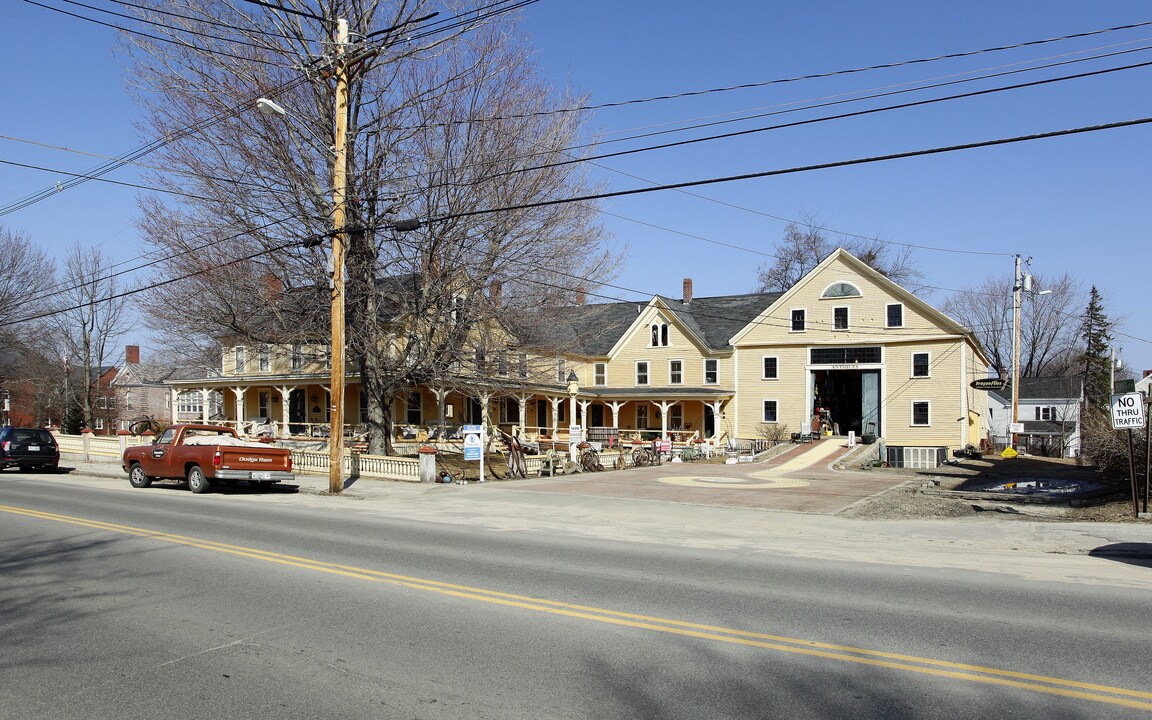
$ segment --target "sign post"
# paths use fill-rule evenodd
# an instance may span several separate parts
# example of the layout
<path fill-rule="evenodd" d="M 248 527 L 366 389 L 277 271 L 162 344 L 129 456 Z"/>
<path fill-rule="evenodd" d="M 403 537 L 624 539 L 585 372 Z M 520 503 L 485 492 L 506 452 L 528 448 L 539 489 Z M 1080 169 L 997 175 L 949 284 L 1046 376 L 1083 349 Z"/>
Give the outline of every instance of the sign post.
<path fill-rule="evenodd" d="M 1134 517 L 1139 517 L 1139 489 L 1135 473 L 1133 441 L 1132 433 L 1133 429 L 1143 429 L 1146 424 L 1145 407 L 1140 393 L 1133 392 L 1112 395 L 1110 403 L 1113 429 L 1127 429 L 1130 478 Z"/>

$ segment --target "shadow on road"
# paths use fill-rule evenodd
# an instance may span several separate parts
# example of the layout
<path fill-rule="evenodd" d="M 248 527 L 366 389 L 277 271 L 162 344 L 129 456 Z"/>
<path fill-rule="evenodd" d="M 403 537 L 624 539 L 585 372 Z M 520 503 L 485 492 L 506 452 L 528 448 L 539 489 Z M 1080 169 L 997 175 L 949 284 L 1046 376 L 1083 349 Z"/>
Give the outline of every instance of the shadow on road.
<path fill-rule="evenodd" d="M 1090 551 L 1089 556 L 1102 558 L 1145 567 L 1152 567 L 1152 543 L 1134 542 L 1124 542 L 1101 546 Z"/>

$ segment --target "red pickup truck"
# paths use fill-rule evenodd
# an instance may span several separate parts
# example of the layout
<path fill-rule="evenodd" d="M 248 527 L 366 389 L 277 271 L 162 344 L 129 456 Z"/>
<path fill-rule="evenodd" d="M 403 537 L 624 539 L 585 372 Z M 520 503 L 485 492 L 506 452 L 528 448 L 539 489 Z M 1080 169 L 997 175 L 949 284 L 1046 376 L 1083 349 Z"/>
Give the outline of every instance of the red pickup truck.
<path fill-rule="evenodd" d="M 291 451 L 241 439 L 232 428 L 223 426 L 186 424 L 168 427 L 149 445 L 128 447 L 123 454 L 123 466 L 133 487 L 140 488 L 148 487 L 155 479 L 185 478 L 193 493 L 208 492 L 214 482 L 232 483 L 242 480 L 265 486 L 293 480 Z"/>

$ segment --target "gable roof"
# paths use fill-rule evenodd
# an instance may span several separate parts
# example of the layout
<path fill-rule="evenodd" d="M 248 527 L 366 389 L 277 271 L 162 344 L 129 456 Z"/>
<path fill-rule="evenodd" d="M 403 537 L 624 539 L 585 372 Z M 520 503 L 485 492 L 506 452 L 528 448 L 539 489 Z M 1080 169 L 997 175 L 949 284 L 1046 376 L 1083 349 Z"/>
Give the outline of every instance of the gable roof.
<path fill-rule="evenodd" d="M 836 262 L 844 262 L 857 273 L 880 286 L 891 295 L 951 332 L 966 338 L 984 363 L 988 365 L 988 358 L 974 332 L 895 282 L 877 270 L 842 248 L 838 247 L 788 290 L 778 294 L 776 302 L 785 303 L 810 281 Z M 751 323 L 732 339 L 738 341 L 751 330 Z"/>
<path fill-rule="evenodd" d="M 781 293 L 752 293 L 740 295 L 693 298 L 689 303 L 657 295 L 647 302 L 621 302 L 577 306 L 560 311 L 551 326 L 551 340 L 559 347 L 576 354 L 594 357 L 608 356 L 619 341 L 634 325 L 647 307 L 658 307 L 671 315 L 712 350 L 731 350 L 730 339 L 777 299 Z"/>
<path fill-rule="evenodd" d="M 753 293 L 737 295 L 694 298 L 687 305 L 681 300 L 662 299 L 670 310 L 713 349 L 732 349 L 731 339 L 752 322 L 766 309 L 776 302 L 784 293 Z"/>

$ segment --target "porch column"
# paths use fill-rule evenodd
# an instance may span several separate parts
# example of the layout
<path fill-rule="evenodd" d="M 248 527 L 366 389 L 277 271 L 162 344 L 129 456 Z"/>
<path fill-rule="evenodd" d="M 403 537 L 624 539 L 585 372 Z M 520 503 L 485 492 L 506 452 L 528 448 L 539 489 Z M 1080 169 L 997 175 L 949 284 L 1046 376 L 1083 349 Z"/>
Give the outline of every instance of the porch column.
<path fill-rule="evenodd" d="M 517 402 L 519 410 L 519 437 L 524 438 L 526 431 L 526 412 L 529 400 L 529 396 L 525 395 L 520 395 L 515 398 Z"/>
<path fill-rule="evenodd" d="M 580 400 L 579 403 L 581 410 L 581 426 L 584 431 L 585 437 L 588 426 L 588 408 L 593 402 L 589 400 Z"/>
<path fill-rule="evenodd" d="M 170 420 L 174 423 L 179 421 L 179 417 L 178 413 L 179 409 L 179 395 L 181 391 L 177 387 L 170 390 L 171 398 L 171 415 Z"/>
<path fill-rule="evenodd" d="M 613 401 L 607 404 L 611 408 L 612 414 L 612 427 L 618 431 L 619 429 L 619 417 L 620 411 L 627 402 Z"/>
<path fill-rule="evenodd" d="M 668 413 L 670 408 L 678 404 L 677 402 L 660 401 L 662 402 L 656 403 L 661 409 L 661 438 L 668 438 Z"/>
<path fill-rule="evenodd" d="M 244 420 L 244 398 L 246 389 L 242 387 L 234 387 L 233 390 L 235 398 L 235 417 L 236 429 L 238 433 L 241 431 L 241 424 Z"/>
<path fill-rule="evenodd" d="M 210 402 L 209 404 L 211 389 L 209 388 L 201 388 L 200 390 L 202 403 L 202 407 L 201 420 L 204 424 L 208 424 L 210 421 Z"/>
<path fill-rule="evenodd" d="M 281 427 L 278 436 L 285 437 L 288 435 L 289 417 L 289 396 L 296 388 L 292 386 L 275 387 L 281 398 Z"/>
<path fill-rule="evenodd" d="M 552 406 L 552 415 L 551 436 L 555 439 L 558 433 L 559 423 L 559 409 L 560 405 L 563 401 L 563 397 L 550 397 L 549 400 Z"/>
<path fill-rule="evenodd" d="M 712 410 L 714 418 L 714 436 L 718 437 L 721 433 L 723 416 L 722 413 L 722 409 L 724 405 L 723 401 L 718 400 L 707 404 L 710 409 Z"/>

